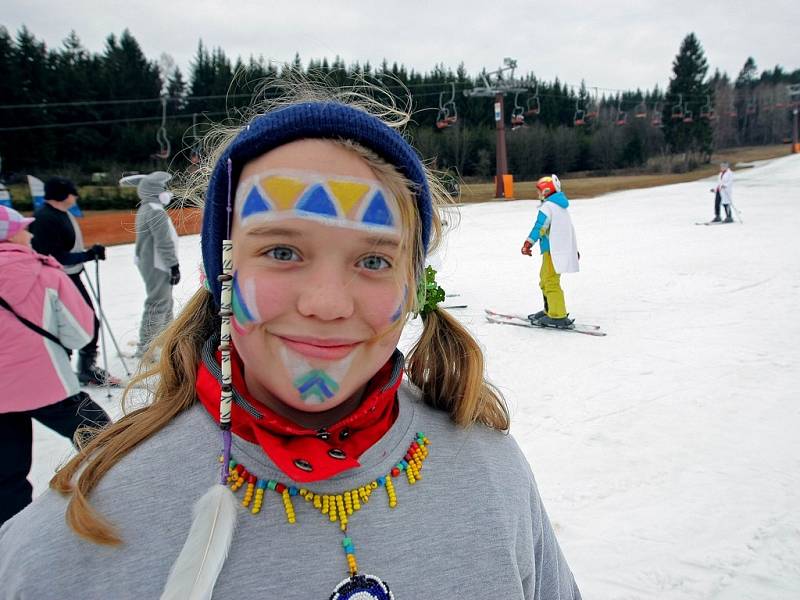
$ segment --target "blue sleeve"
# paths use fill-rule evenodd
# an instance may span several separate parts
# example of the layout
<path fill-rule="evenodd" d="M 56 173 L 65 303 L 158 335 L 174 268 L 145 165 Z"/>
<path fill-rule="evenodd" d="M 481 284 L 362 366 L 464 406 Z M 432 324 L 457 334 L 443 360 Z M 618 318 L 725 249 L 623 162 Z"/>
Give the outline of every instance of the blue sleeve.
<path fill-rule="evenodd" d="M 540 210 L 538 213 L 536 221 L 527 239 L 528 239 L 535 244 L 540 238 L 540 234 L 542 229 L 545 225 L 547 219 L 547 215 Z"/>

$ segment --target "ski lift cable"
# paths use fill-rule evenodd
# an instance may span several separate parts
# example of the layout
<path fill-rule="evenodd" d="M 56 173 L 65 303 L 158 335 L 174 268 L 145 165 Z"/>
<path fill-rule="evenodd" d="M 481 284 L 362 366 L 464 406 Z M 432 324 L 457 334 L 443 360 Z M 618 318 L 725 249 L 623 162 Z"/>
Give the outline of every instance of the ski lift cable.
<path fill-rule="evenodd" d="M 0 110 L 50 108 L 58 108 L 76 106 L 95 106 L 152 103 L 160 102 L 160 97 L 152 98 L 113 99 L 107 100 L 79 100 L 59 102 L 47 102 L 16 104 L 0 105 Z M 170 100 L 189 102 L 204 100 L 229 99 L 236 98 L 251 98 L 254 94 L 246 93 L 238 94 L 223 94 L 177 97 L 170 97 Z M 591 86 L 563 83 L 568 88 L 580 90 L 584 88 L 594 90 L 597 97 L 599 91 L 622 94 L 631 92 L 627 90 L 597 86 Z M 414 83 L 399 85 L 388 85 L 386 89 L 396 89 L 412 91 L 416 89 L 435 87 L 441 87 L 441 83 Z M 453 87 L 457 86 L 466 88 L 475 86 L 469 82 L 450 82 Z M 704 99 L 708 95 L 684 95 L 684 100 L 695 100 Z M 556 94 L 540 94 L 536 94 L 543 97 L 559 97 L 564 95 Z M 434 96 L 439 92 L 434 92 L 425 95 Z M 536 85 L 538 91 L 538 79 Z"/>
<path fill-rule="evenodd" d="M 75 122 L 32 125 L 22 126 L 4 127 L 0 128 L 0 132 L 20 131 L 25 130 L 75 127 L 112 124 L 149 122 L 162 121 L 162 116 L 156 117 L 136 117 Z M 178 115 L 168 115 L 166 120 L 183 120 L 191 118 L 192 114 L 182 114 Z M 228 111 L 213 111 L 200 113 L 206 116 L 228 115 Z"/>

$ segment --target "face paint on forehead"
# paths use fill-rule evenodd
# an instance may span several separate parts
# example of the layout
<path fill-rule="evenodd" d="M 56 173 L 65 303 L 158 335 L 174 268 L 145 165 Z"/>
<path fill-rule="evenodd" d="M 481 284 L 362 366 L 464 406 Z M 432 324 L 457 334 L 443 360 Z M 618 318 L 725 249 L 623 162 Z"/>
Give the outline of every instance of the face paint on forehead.
<path fill-rule="evenodd" d="M 241 181 L 236 191 L 235 212 L 241 226 L 291 218 L 308 218 L 325 224 L 375 232 L 399 234 L 401 227 L 398 201 L 375 180 L 325 174 L 309 171 L 279 169 L 256 174 Z"/>
<path fill-rule="evenodd" d="M 310 405 L 321 404 L 333 398 L 338 391 L 353 362 L 353 356 L 351 355 L 336 361 L 327 361 L 325 368 L 314 367 L 300 354 L 284 347 L 280 352 L 280 357 L 291 378 L 292 383 L 305 404 Z"/>

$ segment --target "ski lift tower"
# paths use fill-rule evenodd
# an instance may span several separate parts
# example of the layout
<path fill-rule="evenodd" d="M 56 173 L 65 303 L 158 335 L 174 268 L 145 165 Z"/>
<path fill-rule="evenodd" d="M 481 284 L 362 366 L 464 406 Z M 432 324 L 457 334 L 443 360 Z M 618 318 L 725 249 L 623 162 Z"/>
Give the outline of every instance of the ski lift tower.
<path fill-rule="evenodd" d="M 798 118 L 798 114 L 800 111 L 800 84 L 792 84 L 787 86 L 787 90 L 792 108 L 793 122 L 792 153 L 800 153 L 800 146 Z"/>
<path fill-rule="evenodd" d="M 507 155 L 505 137 L 504 106 L 504 98 L 506 94 L 526 93 L 528 89 L 522 82 L 514 80 L 514 71 L 517 66 L 517 61 L 510 58 L 503 58 L 504 66 L 498 70 L 482 75 L 483 85 L 463 92 L 466 97 L 495 97 L 494 112 L 497 133 L 496 156 L 496 198 L 507 198 L 504 177 L 507 173 Z M 511 71 L 508 77 L 504 77 L 504 73 Z"/>

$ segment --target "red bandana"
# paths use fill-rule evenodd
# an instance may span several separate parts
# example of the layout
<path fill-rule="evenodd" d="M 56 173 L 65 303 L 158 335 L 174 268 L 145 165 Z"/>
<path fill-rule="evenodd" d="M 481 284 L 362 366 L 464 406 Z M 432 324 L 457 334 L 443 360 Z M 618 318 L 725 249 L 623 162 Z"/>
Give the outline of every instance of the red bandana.
<path fill-rule="evenodd" d="M 329 428 L 317 430 L 307 429 L 276 413 L 250 396 L 244 381 L 240 361 L 232 348 L 231 355 L 232 380 L 235 391 L 260 414 L 260 418 L 253 415 L 234 401 L 232 408 L 232 432 L 248 442 L 259 444 L 276 466 L 292 480 L 303 483 L 324 480 L 344 471 L 361 466 L 357 459 L 386 433 L 395 421 L 398 413 L 396 393 L 402 379 L 402 371 L 391 381 L 397 355 L 392 356 L 368 384 L 363 400 L 357 409 Z M 219 423 L 220 383 L 202 361 L 197 372 L 196 389 L 199 399 L 211 416 Z M 216 357 L 218 365 L 220 358 L 218 351 Z"/>

